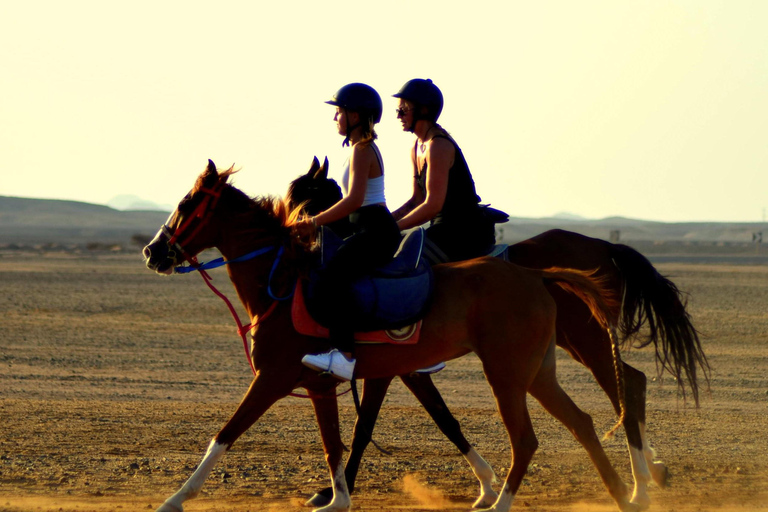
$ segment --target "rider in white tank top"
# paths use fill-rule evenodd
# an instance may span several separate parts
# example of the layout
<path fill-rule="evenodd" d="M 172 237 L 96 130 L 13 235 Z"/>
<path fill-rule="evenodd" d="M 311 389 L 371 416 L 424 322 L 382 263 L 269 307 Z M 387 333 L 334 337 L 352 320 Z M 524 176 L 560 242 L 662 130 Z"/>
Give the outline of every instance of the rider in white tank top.
<path fill-rule="evenodd" d="M 375 178 L 369 178 L 367 182 L 366 192 L 361 206 L 366 206 L 374 204 L 378 204 L 385 205 L 386 203 L 384 188 L 384 170 L 383 161 L 378 147 L 373 143 L 370 144 L 376 154 L 382 171 L 381 175 Z M 350 161 L 348 157 L 343 167 L 342 184 L 345 195 L 348 194 L 350 165 Z"/>

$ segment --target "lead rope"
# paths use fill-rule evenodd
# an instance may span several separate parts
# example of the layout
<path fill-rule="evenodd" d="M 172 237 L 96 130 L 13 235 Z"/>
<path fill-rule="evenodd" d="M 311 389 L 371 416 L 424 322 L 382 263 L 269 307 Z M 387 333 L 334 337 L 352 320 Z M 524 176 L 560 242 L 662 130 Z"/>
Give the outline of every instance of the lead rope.
<path fill-rule="evenodd" d="M 234 307 L 229 299 L 213 285 L 211 276 L 205 270 L 207 264 L 199 264 L 196 257 L 188 258 L 194 269 L 198 271 L 207 286 L 219 297 L 225 302 L 237 326 L 237 331 L 242 340 L 246 358 L 254 376 L 257 374 L 251 357 L 247 339 L 247 335 L 251 330 L 269 317 L 276 308 L 278 302 L 289 298 L 294 294 L 291 293 L 283 297 L 276 297 L 271 290 L 271 279 L 268 288 L 269 294 L 273 301 L 265 313 L 260 316 L 255 322 L 243 325 Z M 310 394 L 301 394 L 291 392 L 289 396 L 300 398 L 313 398 Z M 353 396 L 357 395 L 355 386 L 350 385 L 350 389 L 336 395 L 341 396 L 354 390 Z M 355 399 L 356 407 L 359 416 L 359 400 Z M 207 268 L 213 268 L 224 265 L 217 263 Z M 270 275 L 275 271 L 277 259 L 271 270 Z M 385 453 L 387 453 L 376 445 L 374 440 L 375 446 Z M 249 256 L 257 253 L 250 253 Z M 229 263 L 236 261 L 232 260 Z"/>
<path fill-rule="evenodd" d="M 247 333 L 253 328 L 270 316 L 275 309 L 277 304 L 275 299 L 265 313 L 258 317 L 256 321 L 245 325 L 243 325 L 234 307 L 229 299 L 212 284 L 212 279 L 206 271 L 201 269 L 199 272 L 205 283 L 211 290 L 225 302 L 237 326 L 237 332 L 241 337 L 248 363 L 255 377 L 256 373 L 250 353 L 247 340 Z"/>

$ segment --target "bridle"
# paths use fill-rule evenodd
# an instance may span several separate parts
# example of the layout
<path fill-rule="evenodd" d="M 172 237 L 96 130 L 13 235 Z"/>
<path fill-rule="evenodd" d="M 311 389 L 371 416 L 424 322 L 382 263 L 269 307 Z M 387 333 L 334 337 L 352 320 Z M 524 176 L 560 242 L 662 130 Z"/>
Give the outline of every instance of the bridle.
<path fill-rule="evenodd" d="M 248 349 L 247 334 L 274 311 L 278 303 L 292 297 L 293 291 L 284 296 L 278 297 L 272 292 L 271 281 L 284 250 L 280 245 L 270 271 L 267 290 L 272 302 L 266 311 L 255 321 L 246 325 L 243 324 L 230 300 L 212 284 L 212 279 L 206 270 L 234 263 L 250 260 L 274 250 L 276 246 L 270 246 L 259 249 L 230 260 L 226 260 L 222 257 L 207 263 L 199 263 L 196 256 L 190 254 L 179 240 L 182 239 L 186 245 L 205 227 L 220 198 L 225 184 L 225 180 L 220 180 L 211 188 L 200 187 L 197 191 L 205 194 L 204 198 L 191 214 L 176 230 L 172 232 L 167 220 L 161 227 L 161 232 L 168 238 L 167 243 L 169 250 L 168 257 L 176 261 L 175 250 L 188 262 L 190 266 L 175 266 L 174 273 L 186 273 L 198 271 L 208 287 L 225 302 L 237 325 L 237 330 L 242 339 L 247 359 L 254 376 L 256 372 Z M 195 220 L 199 222 L 190 232 L 185 234 Z"/>
<path fill-rule="evenodd" d="M 237 326 L 237 331 L 242 340 L 246 358 L 254 375 L 256 371 L 248 348 L 247 334 L 254 328 L 269 317 L 276 308 L 278 303 L 292 298 L 294 286 L 289 293 L 283 296 L 276 296 L 271 287 L 272 278 L 284 251 L 284 247 L 275 245 L 264 247 L 230 260 L 226 260 L 222 257 L 206 263 L 199 263 L 196 256 L 190 255 L 179 241 L 182 236 L 185 244 L 192 240 L 210 220 L 210 216 L 219 200 L 225 184 L 225 180 L 221 180 L 212 188 L 201 187 L 197 190 L 206 194 L 201 202 L 179 228 L 172 232 L 168 224 L 171 217 L 161 226 L 161 232 L 168 238 L 169 256 L 175 258 L 174 249 L 178 251 L 190 265 L 174 267 L 174 273 L 186 273 L 198 271 L 208 287 L 225 302 Z M 276 249 L 277 253 L 268 277 L 267 290 L 272 302 L 265 312 L 254 321 L 246 325 L 243 324 L 230 300 L 212 284 L 212 279 L 206 270 L 253 259 Z M 305 395 L 289 392 L 289 396 L 301 398 L 312 398 L 312 394 Z M 200 221 L 190 233 L 184 236 L 185 232 L 195 220 Z M 351 386 L 344 394 L 352 390 L 356 396 L 356 390 Z"/>
<path fill-rule="evenodd" d="M 167 244 L 169 248 L 168 258 L 176 259 L 176 250 L 191 265 L 195 267 L 199 265 L 195 256 L 191 256 L 184 248 L 180 240 L 184 234 L 190 227 L 195 220 L 199 221 L 196 227 L 183 238 L 185 244 L 194 238 L 208 222 L 210 218 L 210 214 L 215 208 L 221 196 L 222 190 L 225 184 L 225 180 L 219 180 L 212 188 L 200 187 L 197 192 L 204 192 L 205 196 L 188 218 L 172 233 L 167 221 L 162 225 L 161 231 L 168 239 Z"/>

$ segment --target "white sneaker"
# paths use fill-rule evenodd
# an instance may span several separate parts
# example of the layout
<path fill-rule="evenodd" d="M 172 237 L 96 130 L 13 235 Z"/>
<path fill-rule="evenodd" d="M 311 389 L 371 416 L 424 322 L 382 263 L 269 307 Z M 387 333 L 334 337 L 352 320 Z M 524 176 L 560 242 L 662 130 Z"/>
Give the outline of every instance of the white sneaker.
<path fill-rule="evenodd" d="M 436 373 L 440 371 L 446 367 L 446 362 L 441 362 L 429 367 L 417 370 L 413 373 L 426 374 L 432 374 Z"/>
<path fill-rule="evenodd" d="M 321 354 L 307 354 L 302 359 L 302 363 L 308 367 L 321 372 L 326 372 L 341 380 L 352 380 L 355 364 L 355 359 L 348 360 L 345 355 L 335 348 L 328 352 Z"/>

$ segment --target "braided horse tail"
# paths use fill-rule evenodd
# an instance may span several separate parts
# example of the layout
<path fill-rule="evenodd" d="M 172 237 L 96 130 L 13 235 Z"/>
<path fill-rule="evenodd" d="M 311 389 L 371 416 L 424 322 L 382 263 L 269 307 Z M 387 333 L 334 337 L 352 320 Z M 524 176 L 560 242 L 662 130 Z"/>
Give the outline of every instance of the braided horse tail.
<path fill-rule="evenodd" d="M 635 348 L 642 348 L 653 344 L 658 374 L 666 370 L 675 378 L 682 396 L 686 397 L 686 381 L 690 387 L 692 396 L 697 407 L 699 403 L 699 388 L 697 368 L 701 370 L 708 385 L 711 371 L 701 345 L 698 332 L 693 326 L 690 315 L 686 309 L 687 301 L 685 296 L 672 281 L 661 275 L 645 257 L 633 248 L 622 244 L 613 244 L 610 249 L 612 261 L 623 282 L 623 298 L 619 325 L 623 340 L 633 338 Z M 638 340 L 638 335 L 645 326 L 643 334 Z"/>
<path fill-rule="evenodd" d="M 616 378 L 620 411 L 619 417 L 615 425 L 605 434 L 605 438 L 612 437 L 621 426 L 626 416 L 625 385 L 623 367 L 620 351 L 620 345 L 617 330 L 617 320 L 612 312 L 619 310 L 621 304 L 607 285 L 608 278 L 596 276 L 594 271 L 586 271 L 556 267 L 551 267 L 541 271 L 545 283 L 553 283 L 566 291 L 575 295 L 585 303 L 594 317 L 608 333 L 611 342 L 614 370 Z"/>

